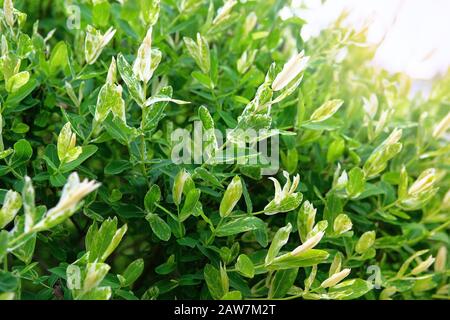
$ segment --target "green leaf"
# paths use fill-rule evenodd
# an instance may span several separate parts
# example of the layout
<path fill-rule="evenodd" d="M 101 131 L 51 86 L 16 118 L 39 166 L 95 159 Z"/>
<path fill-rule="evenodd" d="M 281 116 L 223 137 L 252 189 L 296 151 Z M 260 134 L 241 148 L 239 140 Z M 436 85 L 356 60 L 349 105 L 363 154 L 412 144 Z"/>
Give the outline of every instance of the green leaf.
<path fill-rule="evenodd" d="M 230 183 L 227 188 L 221 201 L 219 211 L 221 217 L 227 217 L 232 211 L 237 203 L 240 199 L 242 195 L 242 183 L 239 176 L 235 176 Z"/>
<path fill-rule="evenodd" d="M 215 127 L 213 118 L 212 117 L 208 110 L 205 106 L 200 106 L 198 112 L 199 117 L 202 122 L 203 128 L 206 130 L 214 130 Z"/>
<path fill-rule="evenodd" d="M 3 261 L 3 259 L 7 252 L 8 246 L 8 232 L 5 230 L 1 230 L 0 233 L 0 261 Z"/>
<path fill-rule="evenodd" d="M 20 134 L 25 133 L 29 131 L 30 127 L 24 123 L 21 123 L 15 122 L 11 130 L 15 133 L 16 133 Z"/>
<path fill-rule="evenodd" d="M 63 127 L 60 132 L 58 136 L 57 145 L 57 149 L 58 157 L 61 163 L 68 162 L 76 160 L 82 151 L 81 147 L 76 147 L 76 134 L 72 132 L 72 130 L 70 122 L 67 122 Z"/>
<path fill-rule="evenodd" d="M 265 228 L 261 229 L 257 229 L 253 231 L 256 240 L 260 246 L 265 248 L 268 244 L 268 228 Z"/>
<path fill-rule="evenodd" d="M 117 227 L 117 217 L 112 218 L 114 219 L 109 218 L 103 222 L 100 228 L 96 230 L 97 227 L 95 223 L 91 226 L 88 232 L 89 236 L 86 237 L 86 247 L 89 251 L 89 261 L 93 262 L 96 261 L 105 261 L 107 257 L 111 254 L 118 245 L 119 244 L 127 229 L 127 225 L 122 226 L 119 230 Z"/>
<path fill-rule="evenodd" d="M 167 261 L 160 265 L 155 268 L 155 272 L 161 275 L 165 275 L 169 274 L 175 270 L 176 268 L 175 255 L 172 254 L 167 260 Z"/>
<path fill-rule="evenodd" d="M 309 201 L 305 201 L 302 205 L 298 213 L 297 218 L 297 226 L 301 241 L 304 243 L 307 239 L 308 235 L 313 229 L 315 223 L 315 219 L 317 210 L 314 207 Z"/>
<path fill-rule="evenodd" d="M 285 227 L 280 228 L 276 233 L 272 241 L 266 256 L 265 261 L 265 265 L 269 264 L 275 259 L 278 254 L 280 250 L 287 242 L 289 238 L 289 236 L 292 230 L 292 226 L 289 222 Z"/>
<path fill-rule="evenodd" d="M 328 227 L 331 232 L 332 230 L 333 224 L 337 215 L 343 212 L 343 204 L 341 199 L 337 196 L 335 192 L 334 192 L 327 194 L 326 201 L 326 205 L 324 213 L 324 219 L 326 219 L 328 223 Z"/>
<path fill-rule="evenodd" d="M 282 162 L 287 171 L 292 174 L 296 171 L 298 163 L 298 153 L 296 148 L 292 148 L 287 151 L 287 153 L 282 152 L 281 154 Z"/>
<path fill-rule="evenodd" d="M 147 107 L 157 103 L 164 102 L 172 102 L 181 105 L 185 104 L 189 104 L 191 102 L 171 98 L 171 97 L 164 94 L 159 93 L 149 98 L 145 101 L 144 106 Z"/>
<path fill-rule="evenodd" d="M 290 253 L 285 254 L 277 258 L 268 265 L 266 267 L 267 269 L 272 270 L 280 270 L 294 268 L 303 267 L 307 267 L 315 265 L 324 262 L 328 257 L 329 253 L 323 250 L 311 249 L 298 255 L 294 256 Z"/>
<path fill-rule="evenodd" d="M 345 149 L 345 140 L 339 137 L 331 143 L 328 149 L 327 154 L 327 161 L 328 163 L 332 163 L 341 158 Z"/>
<path fill-rule="evenodd" d="M 132 284 L 139 278 L 142 273 L 144 269 L 144 263 L 143 259 L 137 259 L 128 265 L 128 266 L 124 272 L 119 279 L 121 283 L 122 287 L 130 286 Z"/>
<path fill-rule="evenodd" d="M 120 74 L 123 80 L 126 84 L 132 98 L 141 106 L 144 104 L 145 100 L 143 89 L 139 81 L 135 76 L 133 72 L 132 68 L 126 60 L 122 53 L 119 53 L 117 57 L 117 66 Z"/>
<path fill-rule="evenodd" d="M 161 197 L 161 191 L 158 185 L 154 184 L 150 188 L 146 194 L 144 200 L 144 205 L 147 212 L 154 212 L 157 203 L 160 201 Z"/>
<path fill-rule="evenodd" d="M 267 215 L 272 215 L 276 213 L 288 212 L 293 210 L 297 208 L 300 204 L 302 202 L 303 196 L 300 192 L 295 194 L 291 194 L 286 196 L 278 203 L 274 202 L 276 201 L 271 201 L 264 209 L 264 213 Z"/>
<path fill-rule="evenodd" d="M 157 127 L 159 122 L 163 119 L 165 115 L 164 112 L 170 100 L 160 100 L 162 101 L 155 102 L 150 105 L 144 107 L 142 116 L 142 120 L 143 130 L 148 133 L 151 133 L 155 131 Z M 172 98 L 173 91 L 172 87 L 166 86 L 161 89 L 158 94 L 159 98 L 160 97 Z"/>
<path fill-rule="evenodd" d="M 18 278 L 11 273 L 3 270 L 0 270 L 0 293 L 9 292 L 13 292 L 18 288 L 19 284 L 19 278 Z"/>
<path fill-rule="evenodd" d="M 186 37 L 183 38 L 185 44 L 188 51 L 191 56 L 196 62 L 204 74 L 208 74 L 210 70 L 211 63 L 210 58 L 210 53 L 208 43 L 206 39 L 199 33 L 197 33 L 197 39 L 196 43 L 193 39 Z"/>
<path fill-rule="evenodd" d="M 210 264 L 207 264 L 204 268 L 203 273 L 207 286 L 211 295 L 214 299 L 219 299 L 223 297 L 227 292 L 226 288 L 224 288 L 222 284 L 220 271 L 214 267 Z"/>
<path fill-rule="evenodd" d="M 309 119 L 313 122 L 321 122 L 326 120 L 335 114 L 343 104 L 343 101 L 338 99 L 334 99 L 336 100 L 330 100 L 326 102 L 317 109 L 314 112 Z"/>
<path fill-rule="evenodd" d="M 269 299 L 280 298 L 284 297 L 293 285 L 297 276 L 298 272 L 298 268 L 291 268 L 293 269 L 280 270 L 276 272 L 274 277 L 270 285 L 268 295 Z"/>
<path fill-rule="evenodd" d="M 21 107 L 18 106 L 21 101 L 27 97 L 37 88 L 40 83 L 33 77 L 26 83 L 26 84 L 22 86 L 16 91 L 9 94 L 6 100 L 6 105 L 11 111 L 13 110 L 17 112 L 27 109 L 26 104 Z"/>
<path fill-rule="evenodd" d="M 18 73 L 13 76 L 7 80 L 5 87 L 6 90 L 10 93 L 15 93 L 29 81 L 30 77 L 30 75 L 28 71 L 25 71 Z"/>
<path fill-rule="evenodd" d="M 355 251 L 360 254 L 362 254 L 372 247 L 375 241 L 375 235 L 376 237 L 375 231 L 368 231 L 361 235 L 361 236 L 357 242 L 355 247 Z"/>
<path fill-rule="evenodd" d="M 100 90 L 98 96 L 95 112 L 94 119 L 97 123 L 102 123 L 106 118 L 110 112 L 116 117 L 125 123 L 126 122 L 125 107 L 125 103 L 122 97 L 122 88 L 114 84 L 110 83 L 106 83 Z"/>
<path fill-rule="evenodd" d="M 221 299 L 222 300 L 242 300 L 242 293 L 240 291 L 234 290 L 236 291 L 231 291 L 225 294 Z"/>
<path fill-rule="evenodd" d="M 61 166 L 60 171 L 63 173 L 69 172 L 80 166 L 81 164 L 97 152 L 98 148 L 94 145 L 88 145 L 82 147 L 82 151 L 80 155 L 79 155 L 77 159 L 67 163 L 65 163 Z"/>
<path fill-rule="evenodd" d="M 338 235 L 342 234 L 352 229 L 352 222 L 350 218 L 345 214 L 339 214 L 334 221 L 333 228 L 334 232 Z"/>
<path fill-rule="evenodd" d="M 352 168 L 348 174 L 348 182 L 346 187 L 347 189 L 347 193 L 348 193 L 350 197 L 354 198 L 359 196 L 364 190 L 365 186 L 365 179 L 363 170 L 357 167 L 353 168 Z"/>
<path fill-rule="evenodd" d="M 94 2 L 94 4 L 92 12 L 93 17 L 92 18 L 96 25 L 101 26 L 107 26 L 109 19 L 111 10 L 110 8 L 111 6 L 108 1 L 103 1 L 99 2 Z"/>
<path fill-rule="evenodd" d="M 129 145 L 139 134 L 136 128 L 127 126 L 122 120 L 116 117 L 107 117 L 103 124 L 106 130 L 110 135 L 112 137 L 120 143 L 124 145 Z"/>
<path fill-rule="evenodd" d="M 209 76 L 203 73 L 197 71 L 193 71 L 191 75 L 195 79 L 206 88 L 212 88 L 215 86 Z"/>
<path fill-rule="evenodd" d="M 329 289 L 328 295 L 330 299 L 339 300 L 350 300 L 359 298 L 367 293 L 372 290 L 373 286 L 370 282 L 360 279 L 350 279 L 352 280 L 347 280 Z"/>
<path fill-rule="evenodd" d="M 63 41 L 59 41 L 55 46 L 52 51 L 49 61 L 50 70 L 51 74 L 53 74 L 60 70 L 65 68 L 69 61 L 68 58 L 68 52 L 66 43 Z"/>
<path fill-rule="evenodd" d="M 259 180 L 262 178 L 261 167 L 257 166 L 240 166 L 240 171 L 242 174 L 255 180 Z"/>
<path fill-rule="evenodd" d="M 160 1 L 156 0 L 153 0 L 149 1 L 141 1 L 140 4 L 142 12 L 142 16 L 145 21 L 147 26 L 151 26 L 155 24 L 157 21 L 159 16 L 160 10 Z"/>
<path fill-rule="evenodd" d="M 253 263 L 247 255 L 243 254 L 239 255 L 239 256 L 235 265 L 235 269 L 240 273 L 246 277 L 249 278 L 253 278 L 255 273 L 254 267 Z"/>
<path fill-rule="evenodd" d="M 115 290 L 114 293 L 119 296 L 125 299 L 126 300 L 139 300 L 138 296 L 137 298 L 131 291 L 120 290 L 119 288 L 119 290 Z"/>
<path fill-rule="evenodd" d="M 152 213 L 149 213 L 146 217 L 146 219 L 149 223 L 152 230 L 158 238 L 164 241 L 168 241 L 170 239 L 171 235 L 171 229 L 167 223 L 157 215 Z"/>
<path fill-rule="evenodd" d="M 12 253 L 23 262 L 26 264 L 30 264 L 35 250 L 36 240 L 36 236 L 35 234 L 29 238 L 26 242 L 14 250 Z"/>
<path fill-rule="evenodd" d="M 121 173 L 126 170 L 128 170 L 132 167 L 129 161 L 125 160 L 112 160 L 112 161 L 108 163 L 104 169 L 104 173 L 107 175 L 117 175 Z"/>
<path fill-rule="evenodd" d="M 99 288 L 95 288 L 83 295 L 78 299 L 82 300 L 109 300 L 112 294 L 111 287 L 97 287 Z"/>
<path fill-rule="evenodd" d="M 22 199 L 19 193 L 14 191 L 10 190 L 5 195 L 2 208 L 0 210 L 0 229 L 1 229 L 8 225 L 13 220 L 20 209 L 22 205 Z"/>
<path fill-rule="evenodd" d="M 401 278 L 406 272 L 412 262 L 415 259 L 428 252 L 430 250 L 424 249 L 426 250 L 420 250 L 411 255 L 408 259 L 407 258 L 401 266 L 396 276 L 397 278 Z"/>
<path fill-rule="evenodd" d="M 84 45 L 85 61 L 90 65 L 94 64 L 96 60 L 97 60 L 101 53 L 104 48 L 113 37 L 116 31 L 111 27 L 103 34 L 92 26 L 87 24 L 86 31 L 85 43 Z"/>
<path fill-rule="evenodd" d="M 261 130 L 267 130 L 271 127 L 272 119 L 270 115 L 256 114 L 252 114 L 248 116 L 243 116 L 239 122 L 236 128 L 228 134 L 227 138 L 235 143 L 249 142 L 249 137 L 245 133 L 246 130 L 251 129 L 258 131 Z"/>
<path fill-rule="evenodd" d="M 30 144 L 27 140 L 23 139 L 21 139 L 14 144 L 14 153 L 12 157 L 12 162 L 14 166 L 19 166 L 30 159 L 32 157 L 33 151 Z"/>
<path fill-rule="evenodd" d="M 223 224 L 218 228 L 216 230 L 216 235 L 220 237 L 228 236 L 237 234 L 248 231 L 257 230 L 262 230 L 266 228 L 265 224 L 261 219 L 254 217 L 240 217 L 242 218 L 237 218 Z"/>
<path fill-rule="evenodd" d="M 174 181 L 172 191 L 172 195 L 174 202 L 177 206 L 181 203 L 181 198 L 184 191 L 186 193 L 185 189 L 185 185 L 191 178 L 190 174 L 184 169 L 181 169 L 177 174 L 174 179 Z"/>
<path fill-rule="evenodd" d="M 216 176 L 204 168 L 200 167 L 197 167 L 194 172 L 193 178 L 199 178 L 208 183 L 219 188 L 223 188 L 222 184 L 221 183 L 216 177 Z"/>
<path fill-rule="evenodd" d="M 340 129 L 343 125 L 344 124 L 342 120 L 338 119 L 331 118 L 321 122 L 306 122 L 301 125 L 302 128 L 310 130 L 316 132 L 319 136 L 321 135 L 321 131 L 332 131 Z"/>
<path fill-rule="evenodd" d="M 199 189 L 192 189 L 187 193 L 185 201 L 179 215 L 179 221 L 182 222 L 186 220 L 189 216 L 193 214 L 199 200 L 200 196 L 201 193 Z"/>

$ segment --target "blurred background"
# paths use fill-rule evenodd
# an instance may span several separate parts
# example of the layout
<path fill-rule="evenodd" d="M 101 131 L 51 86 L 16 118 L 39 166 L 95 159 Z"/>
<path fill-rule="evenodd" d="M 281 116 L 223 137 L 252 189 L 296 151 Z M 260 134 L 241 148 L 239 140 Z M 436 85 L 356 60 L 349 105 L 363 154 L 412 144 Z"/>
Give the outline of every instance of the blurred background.
<path fill-rule="evenodd" d="M 368 26 L 368 41 L 370 45 L 379 45 L 372 63 L 393 73 L 398 72 L 404 72 L 413 79 L 413 89 L 420 90 L 426 90 L 430 83 L 446 73 L 450 66 L 450 0 L 330 0 L 326 1 L 316 0 L 292 0 L 292 7 L 285 7 L 280 14 L 282 18 L 297 16 L 307 21 L 307 25 L 303 27 L 301 34 L 304 40 L 317 36 L 320 32 L 339 17 L 344 10 L 349 13 L 344 23 L 357 30 Z"/>

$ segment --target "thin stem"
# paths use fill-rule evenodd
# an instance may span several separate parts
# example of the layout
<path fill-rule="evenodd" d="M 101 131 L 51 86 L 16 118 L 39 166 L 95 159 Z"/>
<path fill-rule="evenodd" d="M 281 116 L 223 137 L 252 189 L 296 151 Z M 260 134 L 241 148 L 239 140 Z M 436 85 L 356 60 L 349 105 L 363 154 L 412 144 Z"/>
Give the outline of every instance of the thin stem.
<path fill-rule="evenodd" d="M 181 230 L 183 226 L 183 224 L 181 220 L 179 219 L 177 219 L 179 228 Z M 179 204 L 176 205 L 177 209 L 177 217 L 180 217 L 180 209 Z"/>
<path fill-rule="evenodd" d="M 382 208 L 383 212 L 384 211 L 392 207 L 397 205 L 399 201 L 398 198 L 397 200 L 383 207 Z"/>
<path fill-rule="evenodd" d="M 257 215 L 261 214 L 265 212 L 264 210 L 259 210 L 261 211 L 253 212 L 252 215 Z"/>
<path fill-rule="evenodd" d="M 375 211 L 371 212 L 368 216 L 372 216 L 373 215 L 379 210 L 384 211 L 390 208 L 395 206 L 399 203 L 400 199 L 397 199 L 397 200 L 387 205 L 380 208 L 379 206 Z"/>
<path fill-rule="evenodd" d="M 262 210 L 260 211 L 256 211 L 256 212 L 241 214 L 233 215 L 230 217 L 235 218 L 246 217 L 254 215 L 258 215 L 263 213 L 266 211 Z"/>
<path fill-rule="evenodd" d="M 85 63 L 82 67 L 80 71 L 76 74 L 75 79 L 77 79 L 78 81 L 79 78 L 84 72 L 88 65 L 88 64 Z"/>
<path fill-rule="evenodd" d="M 146 180 L 149 187 L 150 187 L 150 184 L 147 177 L 146 162 L 146 146 L 145 137 L 143 133 L 142 132 L 141 139 L 141 161 L 141 169 L 142 173 Z"/>
<path fill-rule="evenodd" d="M 222 108 L 221 107 L 218 102 L 217 97 L 215 93 L 214 87 L 210 87 L 210 91 L 216 107 L 220 112 Z"/>
<path fill-rule="evenodd" d="M 447 228 L 450 224 L 450 220 L 437 227 L 429 232 L 429 235 L 432 236 L 434 235 L 441 230 Z"/>
<path fill-rule="evenodd" d="M 214 151 L 217 153 L 219 151 L 221 151 L 228 145 L 229 141 L 230 140 L 226 140 L 219 148 Z M 206 162 L 204 162 L 201 166 L 201 168 L 203 168 L 210 163 Z M 216 154 L 214 155 L 216 156 Z"/>
<path fill-rule="evenodd" d="M 13 168 L 11 168 L 11 171 L 14 176 L 18 179 L 22 180 L 24 178 Z"/>
<path fill-rule="evenodd" d="M 141 169 L 142 173 L 146 180 L 148 186 L 150 187 L 150 183 L 147 176 L 146 162 L 147 158 L 146 151 L 146 144 L 144 128 L 145 109 L 145 105 L 141 105 L 141 111 L 142 109 L 140 128 L 141 132 L 140 140 L 141 138 L 140 154 L 141 152 Z M 145 81 L 143 84 L 143 93 L 145 100 L 147 97 L 147 84 Z"/>
<path fill-rule="evenodd" d="M 258 269 L 264 267 L 265 267 L 264 263 L 260 263 L 262 264 L 258 264 L 254 265 L 254 269 Z M 239 271 L 235 268 L 230 268 L 232 269 L 227 269 L 227 272 L 237 272 Z"/>
<path fill-rule="evenodd" d="M 99 124 L 95 119 L 91 130 L 87 137 L 84 140 L 82 146 L 86 146 L 90 141 L 94 133 L 95 133 L 98 128 Z"/>
<path fill-rule="evenodd" d="M 422 147 L 419 146 L 416 154 L 406 163 L 405 167 L 407 168 L 412 165 L 415 161 L 419 160 L 421 155 L 430 147 L 433 140 L 432 139 L 429 141 Z"/>
<path fill-rule="evenodd" d="M 10 243 L 9 244 L 9 248 L 14 247 L 13 245 L 15 244 L 27 236 L 31 233 L 32 233 L 32 230 L 27 231 L 29 232 L 25 232 L 16 237 L 17 238 L 12 239 Z"/>
<path fill-rule="evenodd" d="M 167 214 L 171 216 L 174 220 L 178 221 L 178 217 L 177 217 L 172 213 L 164 207 L 157 203 L 155 203 L 155 206 L 159 208 Z"/>
<path fill-rule="evenodd" d="M 177 23 L 181 16 L 181 14 L 178 14 L 172 21 L 168 27 L 167 29 L 169 32 L 171 28 Z"/>
<path fill-rule="evenodd" d="M 221 225 L 223 222 L 224 218 L 222 216 L 219 221 L 219 222 L 215 228 L 212 232 L 211 236 L 208 239 L 206 243 L 208 246 L 215 238 L 217 230 Z"/>
<path fill-rule="evenodd" d="M 230 173 L 232 174 L 235 173 L 238 169 L 239 168 L 236 164 Z M 220 184 L 222 184 L 230 177 L 226 177 L 220 180 Z"/>
<path fill-rule="evenodd" d="M 209 218 L 204 214 L 203 210 L 201 210 L 200 213 L 201 216 L 206 223 L 208 223 L 209 226 L 211 231 L 214 232 L 215 230 L 215 228 L 213 224 Z"/>

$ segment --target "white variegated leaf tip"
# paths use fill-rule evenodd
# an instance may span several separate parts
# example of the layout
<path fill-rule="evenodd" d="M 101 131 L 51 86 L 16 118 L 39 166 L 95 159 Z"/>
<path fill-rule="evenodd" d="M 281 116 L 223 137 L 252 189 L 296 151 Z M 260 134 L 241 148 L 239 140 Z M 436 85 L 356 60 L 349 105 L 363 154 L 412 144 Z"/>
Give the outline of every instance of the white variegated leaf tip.
<path fill-rule="evenodd" d="M 304 56 L 304 50 L 298 54 L 290 59 L 284 66 L 282 70 L 276 77 L 272 84 L 273 91 L 279 91 L 286 87 L 289 83 L 293 81 L 298 75 L 306 69 L 309 60 L 309 56 Z"/>
<path fill-rule="evenodd" d="M 332 287 L 336 285 L 340 282 L 350 274 L 351 270 L 350 268 L 346 268 L 339 272 L 334 274 L 321 283 L 321 287 L 323 288 L 327 288 Z"/>
<path fill-rule="evenodd" d="M 320 231 L 315 235 L 307 240 L 301 245 L 296 248 L 292 251 L 292 255 L 295 256 L 299 255 L 315 247 L 320 242 L 323 237 L 325 233 L 324 231 Z"/>

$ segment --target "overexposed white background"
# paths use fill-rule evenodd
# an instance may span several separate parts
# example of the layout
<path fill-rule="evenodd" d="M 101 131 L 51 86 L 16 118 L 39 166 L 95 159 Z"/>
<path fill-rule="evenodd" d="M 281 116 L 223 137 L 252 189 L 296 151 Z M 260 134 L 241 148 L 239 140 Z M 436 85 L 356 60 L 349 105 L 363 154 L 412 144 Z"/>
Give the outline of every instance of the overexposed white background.
<path fill-rule="evenodd" d="M 323 3 L 319 0 L 293 0 L 292 7 L 284 8 L 280 14 L 284 17 L 296 15 L 304 19 L 309 23 L 302 29 L 302 37 L 306 40 L 317 35 L 340 15 L 343 10 L 349 11 L 349 15 L 346 21 L 348 25 L 357 29 L 369 23 L 368 36 L 368 43 L 379 44 L 373 63 L 392 72 L 404 72 L 414 79 L 427 81 L 438 77 L 446 72 L 450 66 L 450 0 L 328 0 Z"/>

